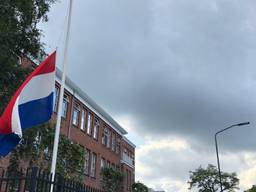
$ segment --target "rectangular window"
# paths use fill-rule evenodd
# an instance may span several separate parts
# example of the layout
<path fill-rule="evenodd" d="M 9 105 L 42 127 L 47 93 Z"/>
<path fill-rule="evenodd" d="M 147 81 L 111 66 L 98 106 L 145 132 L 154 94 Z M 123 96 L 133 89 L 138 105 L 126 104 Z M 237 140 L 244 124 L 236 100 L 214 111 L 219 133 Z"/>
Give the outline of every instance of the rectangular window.
<path fill-rule="evenodd" d="M 112 134 L 112 142 L 110 143 L 112 143 L 111 147 L 112 151 L 115 151 L 116 143 L 116 136 L 113 132 Z"/>
<path fill-rule="evenodd" d="M 105 126 L 104 131 L 102 137 L 102 144 L 109 148 L 110 148 L 110 132 L 108 128 L 106 127 Z"/>
<path fill-rule="evenodd" d="M 54 98 L 54 112 L 57 112 L 58 103 L 59 93 L 59 88 L 57 87 L 55 87 Z"/>
<path fill-rule="evenodd" d="M 97 154 L 93 153 L 91 155 L 91 163 L 90 176 L 95 178 L 96 174 L 96 155 Z"/>
<path fill-rule="evenodd" d="M 67 94 L 66 96 L 65 94 L 63 98 L 62 111 L 61 116 L 65 118 L 66 118 L 67 114 L 68 106 L 68 102 L 69 102 Z"/>
<path fill-rule="evenodd" d="M 101 158 L 101 168 L 105 168 L 106 166 L 106 162 L 104 158 Z"/>
<path fill-rule="evenodd" d="M 93 138 L 97 140 L 98 138 L 98 133 L 100 125 L 100 123 L 98 119 L 96 118 L 94 118 L 94 127 L 93 134 Z"/>
<path fill-rule="evenodd" d="M 90 150 L 86 150 L 85 153 L 85 160 L 84 164 L 85 162 L 84 167 L 84 173 L 85 175 L 89 175 L 89 171 L 90 157 Z"/>
<path fill-rule="evenodd" d="M 86 111 L 84 110 L 82 110 L 81 115 L 81 121 L 80 128 L 81 130 L 85 130 L 85 123 L 86 115 Z"/>
<path fill-rule="evenodd" d="M 106 136 L 108 137 L 107 142 L 107 148 L 111 148 L 111 135 L 109 130 L 109 134 Z"/>
<path fill-rule="evenodd" d="M 78 125 L 80 112 L 80 108 L 78 104 L 74 104 L 72 120 L 73 125 L 79 126 Z"/>
<path fill-rule="evenodd" d="M 120 138 L 117 138 L 116 145 L 116 153 L 119 154 L 120 152 Z"/>
<path fill-rule="evenodd" d="M 87 121 L 88 119 L 87 126 L 87 134 L 91 135 L 92 133 L 92 114 L 90 113 L 88 113 L 88 117 Z"/>

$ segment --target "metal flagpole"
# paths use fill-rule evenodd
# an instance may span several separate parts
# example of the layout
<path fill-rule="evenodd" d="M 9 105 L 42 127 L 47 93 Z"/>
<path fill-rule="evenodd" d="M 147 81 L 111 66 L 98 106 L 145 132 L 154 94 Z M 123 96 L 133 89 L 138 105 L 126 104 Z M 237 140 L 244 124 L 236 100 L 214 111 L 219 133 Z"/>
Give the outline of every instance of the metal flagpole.
<path fill-rule="evenodd" d="M 51 166 L 52 181 L 54 181 L 56 166 L 57 154 L 58 150 L 59 138 L 60 131 L 61 117 L 61 112 L 62 108 L 63 98 L 65 83 L 66 72 L 67 58 L 67 54 L 69 42 L 70 34 L 71 17 L 72 5 L 73 0 L 70 0 L 69 5 L 68 19 L 66 36 L 65 40 L 64 57 L 63 61 L 62 72 L 61 85 L 59 102 L 58 103 L 57 120 L 55 132 L 54 142 L 52 159 Z M 51 192 L 53 191 L 53 184 L 51 184 Z"/>

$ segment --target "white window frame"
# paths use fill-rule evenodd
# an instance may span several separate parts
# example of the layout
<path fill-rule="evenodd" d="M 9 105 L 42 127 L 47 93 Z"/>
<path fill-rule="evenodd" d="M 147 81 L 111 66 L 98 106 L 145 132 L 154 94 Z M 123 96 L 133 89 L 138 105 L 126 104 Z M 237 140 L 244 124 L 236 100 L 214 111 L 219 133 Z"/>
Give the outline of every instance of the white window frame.
<path fill-rule="evenodd" d="M 104 145 L 108 148 L 110 148 L 110 131 L 108 127 L 106 125 L 103 131 L 103 139 L 102 140 Z"/>
<path fill-rule="evenodd" d="M 81 119 L 80 123 L 81 121 L 80 125 L 80 129 L 84 131 L 85 130 L 86 120 L 86 112 L 83 108 L 82 110 L 81 115 Z"/>
<path fill-rule="evenodd" d="M 67 113 L 68 109 L 69 100 L 67 95 L 64 95 L 63 100 L 62 108 L 61 115 L 64 119 L 65 118 L 67 117 Z"/>
<path fill-rule="evenodd" d="M 112 133 L 111 143 L 111 147 L 112 151 L 115 151 L 116 145 L 116 134 L 114 133 Z"/>
<path fill-rule="evenodd" d="M 121 139 L 117 137 L 116 142 L 116 154 L 119 154 L 120 152 Z"/>
<path fill-rule="evenodd" d="M 89 175 L 90 167 L 90 153 L 91 155 L 90 150 L 86 149 L 85 152 L 85 157 L 84 155 L 85 160 L 84 165 L 84 173 L 85 175 Z"/>
<path fill-rule="evenodd" d="M 93 120 L 92 122 L 93 118 L 92 120 L 93 117 L 92 113 L 88 112 L 87 121 L 87 134 L 90 135 L 92 134 L 92 128 Z"/>
<path fill-rule="evenodd" d="M 98 135 L 100 124 L 100 122 L 98 118 L 94 118 L 94 122 L 93 137 L 94 139 L 98 140 Z"/>
<path fill-rule="evenodd" d="M 79 124 L 79 118 L 80 112 L 80 108 L 78 104 L 75 104 L 73 108 L 72 120 L 72 124 L 76 126 L 80 125 Z"/>
<path fill-rule="evenodd" d="M 91 153 L 91 162 L 90 166 L 91 164 L 90 169 L 90 176 L 94 178 L 96 177 L 96 165 L 97 157 L 96 153 Z"/>
<path fill-rule="evenodd" d="M 101 166 L 100 164 L 101 168 L 105 168 L 106 166 L 106 160 L 103 158 L 101 158 Z"/>

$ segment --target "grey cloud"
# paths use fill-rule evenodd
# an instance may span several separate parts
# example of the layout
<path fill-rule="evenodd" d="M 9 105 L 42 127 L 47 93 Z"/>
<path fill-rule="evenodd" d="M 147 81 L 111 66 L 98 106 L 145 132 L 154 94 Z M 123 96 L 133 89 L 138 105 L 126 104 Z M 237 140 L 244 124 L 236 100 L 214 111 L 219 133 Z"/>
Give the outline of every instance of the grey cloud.
<path fill-rule="evenodd" d="M 253 124 L 249 127 L 232 131 L 228 136 L 224 136 L 219 139 L 227 149 L 253 149 L 256 144 L 254 137 L 256 133 L 254 119 L 256 112 L 256 74 L 255 61 L 256 57 L 255 20 L 255 1 L 249 1 L 195 1 L 166 1 L 86 1 L 76 0 L 74 6 L 70 54 L 69 76 L 98 103 L 113 115 L 124 114 L 130 114 L 137 123 L 137 131 L 144 134 L 173 135 L 179 135 L 196 140 L 203 145 L 212 145 L 213 134 L 217 130 L 233 123 L 250 120 Z"/>
<path fill-rule="evenodd" d="M 183 152 L 175 152 L 168 149 L 161 149 L 143 157 L 142 161 L 146 167 L 153 168 L 154 174 L 142 179 L 153 182 L 158 178 L 167 177 L 185 182 L 188 178 L 188 171 L 196 168 L 202 163 L 215 163 L 215 153 L 213 136 L 216 131 L 229 125 L 243 121 L 251 121 L 251 125 L 246 127 L 240 127 L 219 136 L 220 153 L 222 158 L 228 151 L 242 151 L 255 150 L 256 142 L 255 138 L 256 132 L 256 69 L 255 65 L 256 55 L 256 2 L 252 0 L 245 1 L 233 0 L 215 0 L 211 1 L 199 0 L 164 0 L 160 1 L 150 0 L 109 1 L 91 0 L 74 0 L 69 58 L 68 75 L 89 95 L 108 112 L 114 116 L 128 115 L 136 122 L 135 131 L 143 137 L 148 135 L 160 140 L 164 137 L 175 136 L 186 139 L 191 145 L 191 149 Z M 50 51 L 58 44 L 64 30 L 63 23 L 67 6 L 66 0 L 54 6 L 50 16 L 50 22 L 42 25 L 45 35 L 43 39 L 47 44 L 46 48 Z M 233 171 L 244 163 L 232 164 L 231 160 L 224 160 L 223 168 L 229 167 Z"/>

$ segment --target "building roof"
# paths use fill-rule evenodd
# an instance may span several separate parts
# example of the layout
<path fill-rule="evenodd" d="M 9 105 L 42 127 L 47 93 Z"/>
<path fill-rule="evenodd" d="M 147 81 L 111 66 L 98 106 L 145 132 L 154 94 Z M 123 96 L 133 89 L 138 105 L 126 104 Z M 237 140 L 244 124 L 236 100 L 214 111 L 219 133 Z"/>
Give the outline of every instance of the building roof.
<path fill-rule="evenodd" d="M 66 75 L 66 80 L 65 85 L 73 91 L 73 94 L 78 95 L 82 100 L 86 102 L 86 104 L 90 106 L 95 110 L 96 114 L 98 114 L 105 120 L 112 125 L 115 130 L 123 135 L 127 134 L 127 131 L 121 126 L 106 112 L 91 98 L 80 88 L 69 78 Z M 58 68 L 56 71 L 56 75 L 59 80 L 61 79 L 61 75 L 62 73 Z M 135 146 L 134 143 L 133 145 Z"/>
<path fill-rule="evenodd" d="M 128 143 L 128 144 L 134 148 L 136 148 L 136 145 L 130 141 L 127 137 L 123 136 L 124 141 Z"/>

